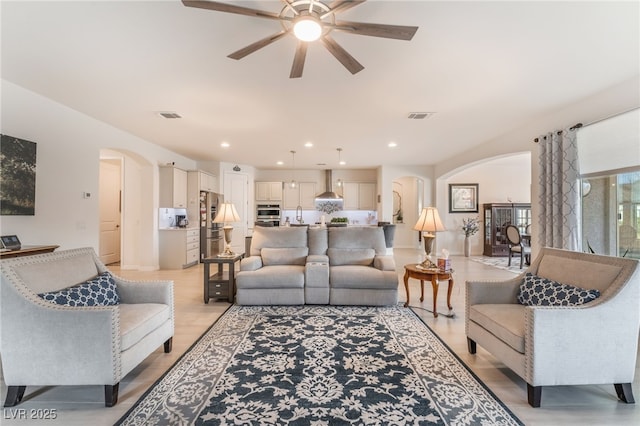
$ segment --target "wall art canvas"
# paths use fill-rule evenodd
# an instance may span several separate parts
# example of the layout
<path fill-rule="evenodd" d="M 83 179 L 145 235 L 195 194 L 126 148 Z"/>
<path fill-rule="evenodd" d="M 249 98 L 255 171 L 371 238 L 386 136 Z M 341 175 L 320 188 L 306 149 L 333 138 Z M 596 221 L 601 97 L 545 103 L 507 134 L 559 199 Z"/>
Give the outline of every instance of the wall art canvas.
<path fill-rule="evenodd" d="M 36 153 L 36 143 L 6 135 L 0 135 L 0 215 L 35 215 Z"/>

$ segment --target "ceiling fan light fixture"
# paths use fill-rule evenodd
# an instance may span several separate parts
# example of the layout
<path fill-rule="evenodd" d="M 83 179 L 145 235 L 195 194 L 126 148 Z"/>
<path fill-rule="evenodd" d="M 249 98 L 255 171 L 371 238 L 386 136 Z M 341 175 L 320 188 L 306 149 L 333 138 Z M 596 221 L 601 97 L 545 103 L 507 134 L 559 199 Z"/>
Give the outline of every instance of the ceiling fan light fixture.
<path fill-rule="evenodd" d="M 297 18 L 293 26 L 293 30 L 294 34 L 299 40 L 307 42 L 311 42 L 319 39 L 322 34 L 322 26 L 318 19 L 312 16 L 301 16 Z"/>

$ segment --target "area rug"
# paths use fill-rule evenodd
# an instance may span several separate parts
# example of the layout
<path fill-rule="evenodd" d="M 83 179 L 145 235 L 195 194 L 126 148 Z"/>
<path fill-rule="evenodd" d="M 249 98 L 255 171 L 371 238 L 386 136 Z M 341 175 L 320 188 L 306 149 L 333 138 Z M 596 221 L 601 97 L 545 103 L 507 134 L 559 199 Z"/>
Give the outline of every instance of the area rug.
<path fill-rule="evenodd" d="M 126 425 L 188 425 L 192 424 L 237 425 L 517 425 L 522 424 L 448 348 L 412 310 L 400 307 L 337 307 L 333 306 L 255 307 L 233 305 L 135 405 L 117 424 Z"/>
<path fill-rule="evenodd" d="M 525 264 L 521 270 L 520 268 L 520 261 L 519 257 L 515 257 L 512 259 L 511 266 L 508 266 L 508 257 L 497 257 L 477 256 L 473 256 L 469 258 L 473 261 L 497 268 L 506 270 L 513 273 L 518 274 L 522 273 L 529 266 Z"/>

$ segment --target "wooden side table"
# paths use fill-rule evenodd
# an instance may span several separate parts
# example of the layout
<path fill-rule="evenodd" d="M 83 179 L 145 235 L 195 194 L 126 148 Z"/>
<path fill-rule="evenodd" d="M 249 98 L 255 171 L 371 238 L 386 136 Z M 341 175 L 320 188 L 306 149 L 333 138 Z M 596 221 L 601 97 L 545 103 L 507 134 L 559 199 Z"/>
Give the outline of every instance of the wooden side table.
<path fill-rule="evenodd" d="M 35 245 L 31 246 L 22 246 L 20 250 L 16 250 L 0 251 L 0 258 L 9 258 L 26 256 L 53 252 L 56 248 L 60 247 L 57 245 Z"/>
<path fill-rule="evenodd" d="M 226 257 L 212 256 L 203 259 L 204 267 L 204 303 L 208 304 L 210 298 L 220 299 L 225 298 L 231 303 L 234 303 L 235 287 L 235 263 L 244 258 L 244 252 L 231 257 Z M 210 264 L 218 264 L 217 273 L 213 275 L 210 274 Z M 224 263 L 228 265 L 228 271 L 223 270 Z"/>
<path fill-rule="evenodd" d="M 453 309 L 450 300 L 454 282 L 452 274 L 452 271 L 433 270 L 419 269 L 417 264 L 407 264 L 405 266 L 404 283 L 406 291 L 407 300 L 404 305 L 406 308 L 409 304 L 410 298 L 410 294 L 408 282 L 409 278 L 412 278 L 420 280 L 421 288 L 421 295 L 420 302 L 424 301 L 424 281 L 426 280 L 431 281 L 433 292 L 433 313 L 434 317 L 439 316 L 436 309 L 439 281 L 448 280 L 447 303 L 449 310 Z"/>

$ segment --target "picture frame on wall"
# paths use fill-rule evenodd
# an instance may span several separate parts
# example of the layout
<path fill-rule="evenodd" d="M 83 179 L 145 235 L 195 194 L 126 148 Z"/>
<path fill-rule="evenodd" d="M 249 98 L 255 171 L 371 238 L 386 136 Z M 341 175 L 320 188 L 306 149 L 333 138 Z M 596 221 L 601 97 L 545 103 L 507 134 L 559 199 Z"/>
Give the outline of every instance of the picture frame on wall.
<path fill-rule="evenodd" d="M 479 184 L 475 183 L 463 183 L 461 184 L 449 184 L 449 213 L 479 213 L 478 193 L 479 189 Z"/>

